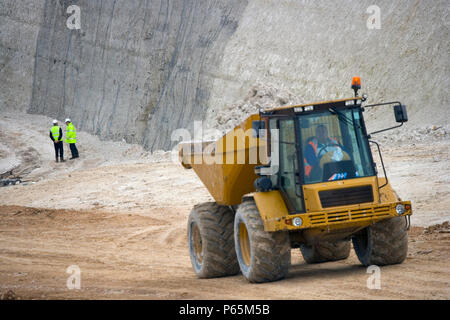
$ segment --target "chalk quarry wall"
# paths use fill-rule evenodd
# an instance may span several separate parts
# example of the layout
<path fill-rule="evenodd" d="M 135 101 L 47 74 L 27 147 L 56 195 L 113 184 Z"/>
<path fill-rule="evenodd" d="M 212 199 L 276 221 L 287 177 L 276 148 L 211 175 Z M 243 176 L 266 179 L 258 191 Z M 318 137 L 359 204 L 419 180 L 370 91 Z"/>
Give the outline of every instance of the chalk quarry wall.
<path fill-rule="evenodd" d="M 409 106 L 410 127 L 426 124 L 449 124 L 449 18 L 450 6 L 447 0 L 356 1 L 346 0 L 287 1 L 267 0 L 231 1 L 214 0 L 97 0 L 0 0 L 0 110 L 17 110 L 47 115 L 59 119 L 70 117 L 78 128 L 98 135 L 102 138 L 139 143 L 152 150 L 171 148 L 171 132 L 177 128 L 191 128 L 194 120 L 206 120 L 210 124 L 221 111 L 246 95 L 257 82 L 293 92 L 298 103 L 351 96 L 349 85 L 352 76 L 357 75 L 362 78 L 363 92 L 369 93 L 369 102 L 400 100 Z M 81 8 L 81 30 L 71 30 L 66 27 L 67 7 L 74 4 Z M 365 10 L 372 5 L 380 7 L 381 29 L 368 30 L 366 24 L 370 14 Z M 370 112 L 368 116 L 376 126 L 393 120 L 391 111 Z"/>

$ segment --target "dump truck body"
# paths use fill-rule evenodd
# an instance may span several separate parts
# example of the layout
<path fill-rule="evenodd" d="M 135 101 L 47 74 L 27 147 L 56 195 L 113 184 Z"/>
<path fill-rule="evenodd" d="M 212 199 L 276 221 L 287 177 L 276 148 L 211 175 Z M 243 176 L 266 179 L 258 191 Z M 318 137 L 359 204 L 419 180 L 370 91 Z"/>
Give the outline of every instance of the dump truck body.
<path fill-rule="evenodd" d="M 183 166 L 188 169 L 192 168 L 218 204 L 225 205 L 237 205 L 242 202 L 242 197 L 255 191 L 254 182 L 257 177 L 254 171 L 255 166 L 262 164 L 259 156 L 260 148 L 265 155 L 266 142 L 263 139 L 255 138 L 251 136 L 252 122 L 260 119 L 258 115 L 252 115 L 217 141 L 203 142 L 189 142 L 180 144 L 180 159 Z M 250 159 L 250 155 L 256 156 L 256 158 Z"/>

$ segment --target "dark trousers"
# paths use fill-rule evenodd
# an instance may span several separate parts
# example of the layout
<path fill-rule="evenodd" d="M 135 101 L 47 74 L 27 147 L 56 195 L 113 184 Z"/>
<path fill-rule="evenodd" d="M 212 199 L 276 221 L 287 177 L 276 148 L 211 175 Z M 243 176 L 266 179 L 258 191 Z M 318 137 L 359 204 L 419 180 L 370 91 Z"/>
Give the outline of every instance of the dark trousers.
<path fill-rule="evenodd" d="M 54 143 L 55 152 L 55 156 L 57 160 L 58 159 L 58 155 L 60 159 L 63 159 L 64 152 L 63 149 L 63 143 L 64 142 L 60 141 L 56 143 Z"/>
<path fill-rule="evenodd" d="M 76 147 L 75 143 L 71 143 L 69 144 L 72 156 L 72 158 L 80 157 L 79 156 L 78 151 Z"/>

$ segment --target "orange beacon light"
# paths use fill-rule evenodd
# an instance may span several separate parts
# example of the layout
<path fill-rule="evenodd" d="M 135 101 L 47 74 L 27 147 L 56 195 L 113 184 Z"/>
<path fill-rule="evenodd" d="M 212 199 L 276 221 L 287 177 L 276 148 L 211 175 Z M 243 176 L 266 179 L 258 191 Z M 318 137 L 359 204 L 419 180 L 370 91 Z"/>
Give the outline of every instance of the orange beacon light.
<path fill-rule="evenodd" d="M 358 95 L 358 91 L 361 87 L 361 82 L 360 77 L 353 77 L 352 82 L 352 86 L 351 86 L 352 88 L 355 92 L 355 97 L 359 96 Z"/>

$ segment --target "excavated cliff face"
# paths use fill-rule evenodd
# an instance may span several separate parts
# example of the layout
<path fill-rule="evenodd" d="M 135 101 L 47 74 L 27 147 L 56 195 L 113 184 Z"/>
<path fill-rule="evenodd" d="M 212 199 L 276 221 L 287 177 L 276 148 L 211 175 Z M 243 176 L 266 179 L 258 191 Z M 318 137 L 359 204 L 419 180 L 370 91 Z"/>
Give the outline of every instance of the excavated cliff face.
<path fill-rule="evenodd" d="M 294 1 L 267 1 L 251 0 L 248 4 L 237 29 L 228 44 L 212 90 L 208 119 L 213 119 L 220 111 L 246 95 L 250 87 L 258 82 L 277 87 L 286 87 L 298 97 L 297 104 L 337 98 L 351 97 L 354 93 L 350 88 L 352 76 L 360 76 L 362 80 L 362 92 L 369 95 L 368 103 L 397 100 L 407 105 L 410 121 L 404 128 L 418 127 L 428 124 L 449 125 L 450 59 L 449 23 L 450 3 L 445 0 L 422 1 L 418 0 L 392 1 L 388 0 Z M 366 112 L 369 127 L 378 128 L 395 123 L 392 108 L 381 107 L 381 109 Z M 366 22 L 372 15 L 366 11 L 372 4 L 380 8 L 380 29 L 369 29 Z"/>
<path fill-rule="evenodd" d="M 150 149 L 168 148 L 171 144 L 171 133 L 174 129 L 184 127 L 189 128 L 194 120 L 202 120 L 207 109 L 214 74 L 221 60 L 226 43 L 237 27 L 239 18 L 245 7 L 246 1 L 177 0 L 173 1 L 138 0 L 132 1 L 47 0 L 35 3 L 34 22 L 29 39 L 23 39 L 24 44 L 15 44 L 14 33 L 11 29 L 2 33 L 2 56 L 6 56 L 9 49 L 4 47 L 6 42 L 23 56 L 17 57 L 10 67 L 14 76 L 1 74 L 10 81 L 5 86 L 10 92 L 2 98 L 3 108 L 14 108 L 18 105 L 29 112 L 42 114 L 61 119 L 69 116 L 79 129 L 95 133 L 106 139 L 125 139 L 129 142 L 138 142 Z M 21 31 L 26 29 L 18 14 L 31 2 L 21 4 L 4 0 L 1 5 L 3 17 L 7 16 L 9 20 L 2 23 L 2 27 L 12 21 Z M 81 30 L 71 30 L 66 27 L 66 22 L 70 14 L 65 12 L 70 5 L 78 5 L 81 10 Z M 27 62 L 23 74 L 13 69 L 21 65 L 22 60 Z M 20 82 L 27 79 L 26 88 L 21 89 Z M 17 98 L 21 91 L 27 92 L 27 97 Z M 33 68 L 29 65 L 34 62 Z"/>
<path fill-rule="evenodd" d="M 241 1 L 221 0 L 129 0 L 66 0 L 0 0 L 0 110 L 18 110 L 42 114 L 60 119 L 71 117 L 77 128 L 97 134 L 102 138 L 139 143 L 150 150 L 172 148 L 171 133 L 176 128 L 192 128 L 194 120 L 206 120 L 206 127 L 226 126 L 228 114 L 236 122 L 249 111 L 257 104 L 298 103 L 351 96 L 350 79 L 356 75 L 362 78 L 363 91 L 369 94 L 369 102 L 400 100 L 408 106 L 411 129 L 427 125 L 445 125 L 449 123 L 449 22 L 450 7 L 447 0 L 356 1 L 258 0 Z M 394 118 L 390 109 L 366 112 L 370 127 L 384 126 Z M 66 8 L 74 4 L 81 8 L 81 30 L 68 30 Z M 380 7 L 381 29 L 367 29 L 367 21 L 372 14 L 366 11 L 372 4 Z M 245 98 L 256 87 L 264 98 Z"/>
<path fill-rule="evenodd" d="M 21 1 L 7 0 L 0 0 L 0 112 L 4 110 L 19 111 L 26 111 L 30 107 L 35 62 L 36 46 L 36 41 L 38 33 L 42 24 L 42 18 L 44 6 L 44 0 L 25 0 Z"/>

